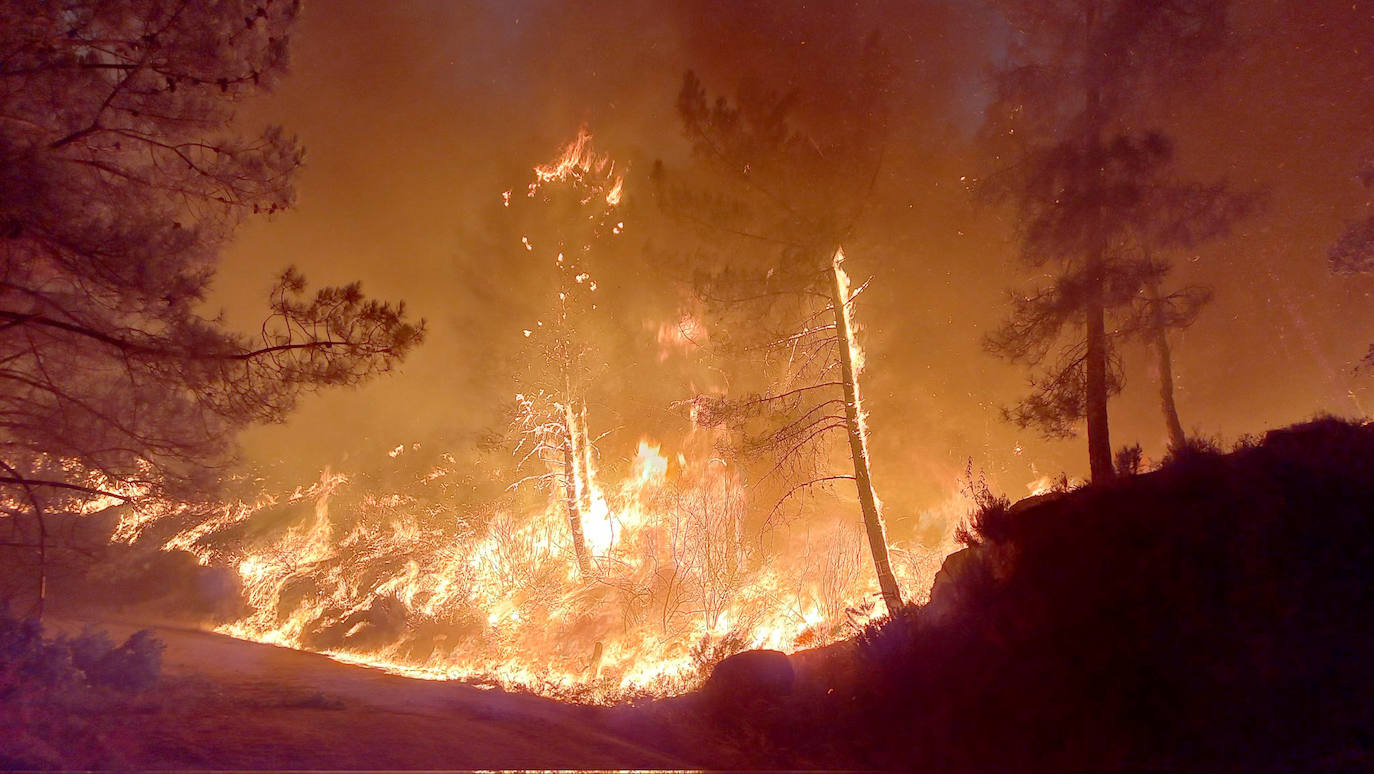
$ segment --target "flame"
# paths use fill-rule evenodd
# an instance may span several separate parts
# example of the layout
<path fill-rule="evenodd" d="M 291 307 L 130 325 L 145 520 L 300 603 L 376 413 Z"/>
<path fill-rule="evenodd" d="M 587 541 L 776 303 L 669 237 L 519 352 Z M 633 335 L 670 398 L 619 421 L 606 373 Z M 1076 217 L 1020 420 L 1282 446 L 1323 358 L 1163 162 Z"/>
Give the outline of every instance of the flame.
<path fill-rule="evenodd" d="M 421 491 L 371 492 L 345 475 L 324 470 L 317 481 L 288 492 L 260 492 L 250 501 L 227 502 L 214 517 L 187 527 L 162 546 L 192 551 L 203 563 L 235 569 L 248 602 L 249 614 L 216 629 L 231 636 L 324 653 L 338 659 L 424 679 L 455 679 L 594 702 L 687 690 L 702 680 L 714 660 L 745 647 L 770 647 L 788 651 L 820 645 L 853 634 L 884 611 L 873 586 L 861 529 L 847 523 L 767 534 L 751 528 L 743 482 L 733 467 L 710 455 L 711 440 L 690 435 L 679 449 L 666 453 L 661 442 L 643 437 L 616 484 L 603 490 L 598 472 L 587 476 L 592 505 L 582 516 L 596 578 L 581 579 L 571 552 L 565 513 L 554 498 L 535 512 L 500 511 L 481 521 L 456 512 L 431 510 Z M 920 602 L 951 543 L 933 548 L 893 544 L 893 565 L 910 596 Z M 242 523 L 287 524 L 271 539 L 244 542 Z M 412 489 L 453 474 L 457 463 L 447 455 L 435 469 L 416 476 Z M 171 507 L 142 521 L 176 515 Z M 125 529 L 121 538 L 132 543 L 138 531 Z"/>
<path fill-rule="evenodd" d="M 614 209 L 623 201 L 624 177 L 616 172 L 615 164 L 608 155 L 597 155 L 592 148 L 592 134 L 583 126 L 574 140 L 566 146 L 560 156 L 550 163 L 533 167 L 535 181 L 529 184 L 527 195 L 533 199 L 542 185 L 555 182 L 572 182 L 585 186 L 589 192 L 583 202 L 590 202 L 593 198 L 601 197 L 608 208 Z M 623 228 L 623 223 L 617 223 L 616 233 Z"/>
<path fill-rule="evenodd" d="M 513 495 L 487 509 L 474 509 L 449 494 L 471 474 L 450 454 L 394 491 L 379 491 L 326 468 L 317 480 L 288 492 L 264 488 L 238 499 L 193 506 L 149 499 L 123 514 L 114 539 L 130 543 L 149 538 L 158 522 L 183 525 L 160 547 L 191 552 L 203 564 L 234 569 L 247 602 L 248 613 L 216 629 L 232 636 L 328 654 L 334 658 L 425 679 L 454 679 L 593 702 L 685 691 L 703 680 L 713 663 L 739 649 L 765 647 L 793 651 L 851 636 L 885 611 L 871 571 L 862 528 L 842 521 L 781 527 L 759 521 L 741 470 L 715 454 L 719 431 L 692 425 L 676 443 L 642 437 L 632 457 L 607 461 L 590 452 L 584 405 L 526 390 L 515 398 L 539 428 L 563 427 L 528 455 L 562 473 L 561 483 L 534 500 Z M 586 205 L 606 215 L 623 200 L 623 178 L 608 157 L 594 154 L 585 128 L 553 162 L 535 168 L 528 195 L 553 182 L 571 181 Z M 892 565 L 909 599 L 922 601 L 942 558 L 956 547 L 951 537 L 934 547 L 892 543 Z M 686 350 L 705 342 L 707 331 L 691 314 L 657 331 L 660 347 Z M 381 465 L 409 465 L 421 446 L 401 444 L 376 457 Z M 852 297 L 839 250 L 832 265 L 845 298 Z M 578 526 L 588 555 L 582 567 L 573 548 Z M 570 285 L 596 290 L 590 275 L 578 270 Z M 850 351 L 863 363 L 851 326 Z M 541 401 L 552 413 L 528 414 Z M 522 336 L 548 329 L 539 321 Z"/>
<path fill-rule="evenodd" d="M 661 454 L 661 445 L 646 439 L 641 439 L 638 446 L 638 450 L 635 462 L 637 476 L 642 486 L 657 482 L 662 482 L 667 473 L 668 459 Z"/>
<path fill-rule="evenodd" d="M 704 324 L 693 314 L 683 313 L 676 322 L 659 324 L 656 331 L 656 339 L 659 346 L 658 362 L 664 362 L 675 353 L 688 353 L 709 341 L 709 334 Z"/>

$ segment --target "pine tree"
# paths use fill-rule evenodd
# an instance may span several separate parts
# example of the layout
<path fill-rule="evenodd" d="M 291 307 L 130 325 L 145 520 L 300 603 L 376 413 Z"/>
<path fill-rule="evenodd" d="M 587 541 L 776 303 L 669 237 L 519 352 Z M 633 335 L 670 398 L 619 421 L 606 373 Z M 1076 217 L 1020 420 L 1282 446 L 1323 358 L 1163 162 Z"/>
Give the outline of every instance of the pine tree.
<path fill-rule="evenodd" d="M 750 328 L 741 349 L 763 356 L 767 383 L 760 392 L 741 396 L 698 396 L 693 402 L 694 419 L 702 425 L 730 425 L 743 435 L 739 451 L 772 460 L 764 479 L 776 476 L 789 479 L 778 503 L 833 481 L 850 480 L 855 484 L 878 583 L 889 612 L 902 608 L 901 593 L 889 560 L 885 526 L 870 472 L 866 418 L 859 379 L 864 363 L 853 320 L 855 300 L 863 288 L 852 288 L 844 267 L 844 243 L 849 240 L 879 167 L 885 124 L 883 90 L 892 73 L 887 56 L 875 36 L 856 58 L 854 85 L 833 131 L 805 133 L 791 127 L 788 114 L 796 95 L 777 95 L 758 88 L 742 90 L 736 106 L 720 98 L 711 103 L 695 73 L 687 73 L 677 102 L 684 130 L 710 177 L 710 193 L 659 186 L 666 208 L 701 227 L 708 239 L 732 242 L 731 269 L 698 273 L 698 293 L 720 315 L 745 308 Z M 824 470 L 827 442 L 833 433 L 845 434 L 852 472 L 838 475 Z"/>
<path fill-rule="evenodd" d="M 350 385 L 387 371 L 422 340 L 424 325 L 408 322 L 404 307 L 366 299 L 356 284 L 306 294 L 304 278 L 291 268 L 281 274 L 269 298 L 270 314 L 255 337 L 244 336 L 200 313 L 223 247 L 246 216 L 289 208 L 303 150 L 278 127 L 248 138 L 233 131 L 237 103 L 270 88 L 286 71 L 289 34 L 299 9 L 296 2 L 240 0 L 210 4 L 152 0 L 146 3 L 7 3 L 0 14 L 0 252 L 0 485 L 12 514 L 26 508 L 34 517 L 41 578 L 48 540 L 43 513 L 78 510 L 92 498 L 123 499 L 184 487 L 232 457 L 235 432 L 249 423 L 281 421 L 305 392 L 332 385 Z"/>
<path fill-rule="evenodd" d="M 1143 191 L 1133 176 L 1152 168 L 1162 150 L 1151 133 L 1135 133 L 1131 123 L 1151 85 L 1175 77 L 1218 48 L 1225 30 L 1226 0 L 1192 0 L 1164 5 L 1143 0 L 1004 0 L 999 3 L 1014 31 L 1010 64 L 1002 70 L 985 129 L 987 144 L 1002 168 L 990 178 L 988 191 L 1014 204 L 1021 214 L 1022 259 L 1033 268 L 1055 267 L 1057 275 L 1051 285 L 1028 295 L 1014 296 L 1011 321 L 987 340 L 989 349 L 1012 360 L 1043 367 L 1051 351 L 1056 355 L 1044 372 L 1031 377 L 1032 395 L 1008 413 L 1019 424 L 1037 426 L 1050 435 L 1069 435 L 1077 420 L 1086 419 L 1091 477 L 1097 483 L 1113 476 L 1107 399 L 1123 387 L 1114 342 L 1120 332 L 1108 328 L 1108 313 L 1129 303 L 1149 269 L 1120 250 L 1131 213 L 1139 207 Z M 1073 340 L 1055 350 L 1060 338 L 1069 328 L 1078 332 Z"/>
<path fill-rule="evenodd" d="M 1346 229 L 1329 251 L 1328 258 L 1330 268 L 1335 274 L 1349 275 L 1374 273 L 1374 213 Z M 1374 160 L 1367 162 L 1358 175 L 1359 181 L 1371 195 L 1365 207 L 1374 207 Z M 1365 367 L 1374 367 L 1374 346 L 1372 344 L 1362 360 Z"/>

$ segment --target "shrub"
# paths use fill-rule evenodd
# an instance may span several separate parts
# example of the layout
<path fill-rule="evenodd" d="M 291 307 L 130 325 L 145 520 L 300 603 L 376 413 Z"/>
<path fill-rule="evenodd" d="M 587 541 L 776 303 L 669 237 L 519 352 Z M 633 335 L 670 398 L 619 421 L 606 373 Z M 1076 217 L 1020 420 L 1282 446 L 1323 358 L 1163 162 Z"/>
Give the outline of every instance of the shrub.
<path fill-rule="evenodd" d="M 1118 476 L 1126 477 L 1137 475 L 1142 470 L 1143 452 L 1141 444 L 1137 443 L 1129 446 L 1124 446 L 1118 450 L 1115 456 L 1115 469 Z"/>
<path fill-rule="evenodd" d="M 1193 444 L 1166 469 L 1109 487 L 1091 487 L 1043 502 L 1021 519 L 989 498 L 964 532 L 975 539 L 989 530 L 998 535 L 983 547 L 958 554 L 965 567 L 945 608 L 912 608 L 863 632 L 855 659 L 858 678 L 853 690 L 804 690 L 795 697 L 786 723 L 766 727 L 765 762 L 934 771 L 1021 770 L 1355 770 L 1374 746 L 1374 661 L 1366 656 L 1374 642 L 1374 597 L 1368 593 L 1374 549 L 1374 429 L 1325 418 L 1266 434 L 1263 443 L 1224 457 L 1209 439 Z M 727 726 L 755 721 L 745 708 L 718 721 Z M 1008 553 L 1015 555 L 1015 572 L 996 572 Z"/>
<path fill-rule="evenodd" d="M 1193 461 L 1220 456 L 1223 452 L 1220 440 L 1216 438 L 1202 435 L 1194 435 L 1187 438 L 1185 444 L 1181 447 L 1171 447 L 1166 453 L 1162 463 L 1162 467 L 1168 467 Z"/>
<path fill-rule="evenodd" d="M 89 627 L 73 638 L 60 635 L 52 639 L 44 639 L 38 620 L 14 618 L 6 609 L 0 608 L 0 696 L 22 693 L 55 699 L 61 691 L 98 689 L 108 689 L 125 694 L 143 692 L 155 686 L 160 672 L 163 643 L 147 629 L 135 632 L 117 648 L 106 634 Z"/>
<path fill-rule="evenodd" d="M 960 487 L 961 494 L 972 503 L 973 508 L 968 520 L 956 527 L 955 540 L 966 546 L 974 546 L 986 540 L 1001 540 L 1005 535 L 1011 501 L 1005 496 L 994 493 L 987 481 L 985 472 L 980 471 L 976 477 L 972 474 L 972 459 L 966 466 Z"/>
<path fill-rule="evenodd" d="M 151 689 L 156 685 L 159 675 L 164 644 L 154 636 L 150 629 L 135 631 L 122 646 L 109 650 L 89 668 L 83 670 L 91 685 L 110 688 L 123 693 L 140 693 Z"/>

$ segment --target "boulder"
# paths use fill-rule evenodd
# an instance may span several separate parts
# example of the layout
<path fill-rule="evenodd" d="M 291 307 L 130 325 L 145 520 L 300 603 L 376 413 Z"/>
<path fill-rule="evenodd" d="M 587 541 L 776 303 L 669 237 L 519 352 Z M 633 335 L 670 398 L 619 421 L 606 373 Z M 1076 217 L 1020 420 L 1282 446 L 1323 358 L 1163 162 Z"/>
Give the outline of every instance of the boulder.
<path fill-rule="evenodd" d="M 795 677 L 795 671 L 790 659 L 786 654 L 776 650 L 749 650 L 729 656 L 716 664 L 704 690 L 718 700 L 732 700 L 749 701 L 759 699 L 777 699 L 792 694 Z"/>

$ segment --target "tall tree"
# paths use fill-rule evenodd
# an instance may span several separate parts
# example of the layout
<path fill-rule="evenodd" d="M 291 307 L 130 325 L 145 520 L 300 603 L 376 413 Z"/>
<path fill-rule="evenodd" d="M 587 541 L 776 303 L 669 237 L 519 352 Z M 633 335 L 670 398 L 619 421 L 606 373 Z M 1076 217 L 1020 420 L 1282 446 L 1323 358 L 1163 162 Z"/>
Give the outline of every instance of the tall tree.
<path fill-rule="evenodd" d="M 776 460 L 765 477 L 800 467 L 800 478 L 781 495 L 783 499 L 833 480 L 853 480 L 881 593 L 890 612 L 902 607 L 901 593 L 890 563 L 884 520 L 870 470 L 866 419 L 859 378 L 864 362 L 853 321 L 853 305 L 859 290 L 852 288 L 844 267 L 843 244 L 850 239 L 880 165 L 885 125 L 884 87 L 892 78 L 889 58 L 874 36 L 856 57 L 853 87 L 835 106 L 827 131 L 801 132 L 788 123 L 796 95 L 777 95 L 758 88 L 742 90 L 736 106 L 719 97 L 712 103 L 694 73 L 687 73 L 677 102 L 685 133 L 725 194 L 679 196 L 667 205 L 720 239 L 732 241 L 731 271 L 700 273 L 698 285 L 708 303 L 746 309 L 754 333 L 764 335 L 746 347 L 765 353 L 776 371 L 764 391 L 743 397 L 699 396 L 694 405 L 698 422 L 762 426 L 751 432 L 745 429 L 744 451 L 769 453 Z M 826 474 L 816 468 L 823 463 L 824 445 L 832 432 L 842 432 L 847 439 L 851 474 Z"/>
<path fill-rule="evenodd" d="M 1158 281 L 1150 279 L 1145 282 L 1143 301 L 1146 322 L 1144 326 L 1156 354 L 1160 408 L 1168 437 L 1168 445 L 1171 451 L 1178 452 L 1187 446 L 1187 438 L 1177 409 L 1172 355 L 1168 337 L 1169 330 L 1190 326 L 1196 318 L 1197 314 L 1211 298 L 1210 288 L 1188 288 L 1166 295 L 1162 292 Z"/>
<path fill-rule="evenodd" d="M 12 526 L 18 513 L 32 513 L 36 535 L 13 541 L 36 549 L 41 565 L 47 549 L 44 513 L 80 510 L 91 502 L 168 491 L 231 459 L 235 431 L 250 423 L 281 421 L 304 393 L 326 386 L 355 384 L 390 369 L 423 337 L 424 325 L 408 322 L 404 307 L 366 299 L 355 284 L 306 295 L 304 279 L 294 269 L 283 272 L 269 298 L 270 314 L 255 337 L 244 336 L 200 312 L 224 245 L 245 216 L 288 208 L 303 152 L 295 140 L 275 126 L 252 138 L 232 132 L 235 107 L 242 100 L 271 87 L 286 71 L 289 34 L 298 12 L 297 2 L 237 0 L 212 4 L 159 0 L 139 4 L 33 2 L 8 3 L 0 13 L 0 253 L 0 488 Z"/>
<path fill-rule="evenodd" d="M 592 247 L 601 237 L 619 234 L 623 226 L 614 218 L 622 197 L 624 180 L 609 157 L 594 153 L 590 135 L 584 128 L 555 161 L 535 168 L 535 179 L 522 198 L 539 206 L 538 229 L 521 237 L 521 250 L 553 261 L 555 273 L 550 310 L 524 332 L 535 350 L 520 379 L 527 389 L 517 396 L 516 445 L 524 460 L 538 460 L 548 471 L 531 477 L 562 493 L 575 558 L 582 578 L 591 579 L 594 570 L 583 523 L 600 503 L 594 476 L 594 442 L 587 423 L 587 392 L 591 378 L 588 318 L 595 306 L 597 284 L 589 272 Z"/>
<path fill-rule="evenodd" d="M 1010 358 L 1040 364 L 1066 326 L 1081 330 L 1081 338 L 1061 349 L 1047 374 L 1032 378 L 1033 395 L 1010 413 L 1020 423 L 1039 425 L 1051 434 L 1065 434 L 1079 418 L 1086 419 L 1091 477 L 1098 482 L 1112 478 L 1113 468 L 1107 406 L 1109 396 L 1122 387 L 1108 324 L 1108 310 L 1124 305 L 1141 283 L 1141 265 L 1121 258 L 1116 249 L 1127 226 L 1126 213 L 1138 205 L 1141 190 L 1130 177 L 1148 168 L 1155 151 L 1149 135 L 1137 137 L 1131 128 L 1151 85 L 1186 70 L 1219 45 L 1225 30 L 1226 0 L 1190 0 L 1165 4 L 1145 0 L 1004 0 L 999 3 L 1014 32 L 1008 65 L 1001 72 L 985 130 L 993 153 L 1007 165 L 991 178 L 991 189 L 1015 203 L 1021 213 L 1022 258 L 1032 266 L 1056 265 L 1059 273 L 1051 288 L 1015 300 L 1011 322 L 989 340 L 990 349 Z"/>
<path fill-rule="evenodd" d="M 1136 249 L 1145 269 L 1141 273 L 1142 285 L 1135 308 L 1135 319 L 1125 319 L 1121 326 L 1126 332 L 1134 331 L 1155 351 L 1161 412 L 1168 436 L 1170 451 L 1179 452 L 1187 446 L 1187 439 L 1176 405 L 1172 356 L 1168 335 L 1170 331 L 1190 327 L 1213 294 L 1210 287 L 1189 285 L 1166 291 L 1163 283 L 1172 269 L 1166 257 L 1170 251 L 1189 250 L 1226 235 L 1235 221 L 1248 215 L 1257 205 L 1258 197 L 1251 193 L 1234 191 L 1224 182 L 1199 184 L 1182 181 L 1170 175 L 1170 155 L 1163 155 L 1154 169 L 1142 177 L 1142 205 L 1134 208 L 1127 249 Z"/>

